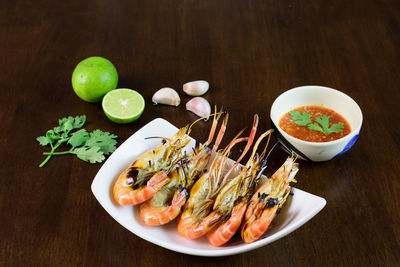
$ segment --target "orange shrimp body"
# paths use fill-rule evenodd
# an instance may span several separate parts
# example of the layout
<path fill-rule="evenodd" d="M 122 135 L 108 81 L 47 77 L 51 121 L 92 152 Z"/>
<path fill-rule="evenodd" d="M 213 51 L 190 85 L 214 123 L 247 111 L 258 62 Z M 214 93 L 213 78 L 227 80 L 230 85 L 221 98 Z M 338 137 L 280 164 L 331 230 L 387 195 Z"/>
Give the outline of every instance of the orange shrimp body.
<path fill-rule="evenodd" d="M 136 205 L 142 203 L 150 198 L 164 185 L 169 181 L 166 172 L 160 171 L 150 178 L 146 184 L 134 190 L 131 186 L 126 186 L 124 177 L 122 176 L 119 177 L 114 187 L 114 196 L 120 205 Z"/>
<path fill-rule="evenodd" d="M 211 230 L 207 235 L 208 240 L 212 246 L 222 246 L 232 238 L 240 226 L 247 206 L 245 202 L 246 201 L 242 201 L 233 208 L 231 216 L 226 222 Z"/>
<path fill-rule="evenodd" d="M 181 207 L 185 204 L 188 194 L 187 190 L 176 190 L 178 187 L 179 178 L 178 169 L 172 171 L 170 176 L 171 178 L 168 184 L 161 188 L 152 199 L 142 204 L 140 208 L 140 216 L 143 222 L 150 226 L 154 226 L 166 224 L 176 218 L 179 214 L 181 210 Z M 173 195 L 173 197 L 170 205 L 166 206 L 165 203 L 168 202 L 171 195 Z"/>
<path fill-rule="evenodd" d="M 202 220 L 198 220 L 193 217 L 194 216 L 190 216 L 183 218 L 179 221 L 178 230 L 179 234 L 189 239 L 196 239 L 202 236 L 210 230 L 215 222 L 218 221 L 221 215 L 216 213 L 212 215 L 214 216 L 208 216 L 204 219 Z"/>
<path fill-rule="evenodd" d="M 188 201 L 185 209 L 182 213 L 178 223 L 178 233 L 183 236 L 189 239 L 195 239 L 200 237 L 206 233 L 209 229 L 209 225 L 214 221 L 218 219 L 219 215 L 217 214 L 213 217 L 209 217 L 206 221 L 205 219 L 212 207 L 213 203 L 212 192 L 217 190 L 218 185 L 212 184 L 210 188 L 208 183 L 209 179 L 209 175 L 213 173 L 207 172 L 195 183 L 190 192 L 190 197 Z M 223 155 L 218 155 L 221 157 Z"/>
<path fill-rule="evenodd" d="M 189 172 L 185 175 L 183 170 L 184 166 L 180 166 L 169 175 L 170 181 L 164 186 L 147 202 L 143 203 L 140 209 L 140 215 L 143 221 L 148 225 L 163 225 L 173 220 L 180 214 L 182 206 L 186 203 L 187 198 L 189 195 L 187 188 L 190 188 L 193 182 L 201 173 L 200 169 L 193 168 L 192 170 L 200 170 L 196 173 L 192 171 L 190 176 Z M 185 183 L 185 177 L 190 177 L 190 178 L 187 183 Z M 187 165 L 192 165 L 190 161 Z M 204 162 L 204 157 L 203 160 L 197 162 Z"/>
<path fill-rule="evenodd" d="M 146 223 L 146 225 L 153 226 L 157 226 L 166 224 L 173 220 L 180 214 L 182 206 L 186 203 L 187 195 L 188 194 L 186 190 L 180 192 L 172 199 L 172 204 L 168 206 L 164 206 L 157 208 L 155 208 L 146 202 L 141 207 L 140 213 L 142 221 Z"/>
<path fill-rule="evenodd" d="M 215 202 L 222 202 L 225 201 L 217 197 L 221 195 L 218 191 L 223 190 L 231 185 L 236 183 L 228 182 L 225 187 L 225 181 L 227 177 L 232 170 L 238 163 L 238 160 L 225 175 L 222 175 L 222 170 L 226 163 L 228 154 L 232 147 L 239 142 L 247 140 L 247 145 L 239 159 L 243 157 L 251 145 L 253 141 L 258 122 L 258 117 L 256 114 L 254 121 L 253 127 L 249 138 L 238 138 L 238 135 L 233 139 L 225 149 L 217 154 L 208 172 L 207 172 L 195 183 L 190 192 L 190 196 L 185 209 L 182 213 L 178 225 L 178 233 L 183 236 L 190 239 L 198 238 L 210 231 L 222 219 L 225 214 L 223 210 L 215 209 L 210 213 Z"/>
<path fill-rule="evenodd" d="M 256 152 L 260 143 L 266 136 L 270 137 L 271 131 L 267 131 L 259 137 L 253 149 L 252 155 L 246 165 L 242 169 L 240 173 L 222 188 L 218 195 L 214 204 L 214 211 L 210 214 L 217 212 L 224 215 L 218 223 L 217 221 L 218 226 L 210 231 L 207 235 L 207 237 L 210 243 L 215 246 L 220 246 L 224 244 L 232 238 L 238 229 L 242 221 L 247 205 L 247 201 L 253 193 L 254 185 L 257 178 L 257 171 L 261 168 L 260 160 L 264 158 L 265 152 L 269 142 L 269 137 L 267 143 L 263 152 L 260 157 Z M 261 175 L 262 171 L 258 174 Z"/>
<path fill-rule="evenodd" d="M 290 182 L 297 182 L 294 178 L 298 171 L 298 165 L 292 157 L 289 157 L 285 162 L 257 191 L 251 198 L 249 205 L 245 214 L 245 220 L 241 230 L 242 239 L 248 244 L 257 240 L 264 234 L 275 217 L 278 211 L 284 204 L 291 190 Z"/>
<path fill-rule="evenodd" d="M 169 173 L 175 165 L 181 151 L 190 141 L 188 134 L 190 130 L 189 126 L 179 129 L 177 133 L 170 139 L 165 138 L 161 144 L 153 150 L 151 150 L 143 154 L 132 164 L 125 171 L 121 173 L 116 182 L 113 189 L 113 194 L 116 201 L 121 205 L 135 205 L 144 202 L 150 198 L 164 185 L 169 182 L 168 175 Z"/>
<path fill-rule="evenodd" d="M 227 153 L 232 146 L 227 145 L 229 149 L 227 149 L 223 152 L 218 152 L 211 166 L 210 170 L 203 174 L 197 182 L 193 186 L 190 192 L 190 196 L 185 209 L 182 213 L 178 225 L 178 233 L 183 236 L 189 239 L 193 239 L 198 238 L 207 233 L 215 223 L 221 216 L 220 214 L 216 213 L 211 216 L 207 216 L 212 208 L 214 200 L 223 180 L 221 172 L 226 163 L 227 157 L 226 158 Z M 237 139 L 236 142 L 242 141 L 245 139 Z"/>
<path fill-rule="evenodd" d="M 153 198 L 141 205 L 140 211 L 140 215 L 143 221 L 148 225 L 163 225 L 173 220 L 180 214 L 182 206 L 185 204 L 189 195 L 188 191 L 203 172 L 203 171 L 208 164 L 213 152 L 208 147 L 213 138 L 219 117 L 214 116 L 214 120 L 210 132 L 209 139 L 201 146 L 196 146 L 189 162 L 183 163 L 169 175 L 170 180 L 169 183 L 162 187 L 153 197 Z M 213 149 L 214 152 L 221 141 L 224 134 L 228 118 L 228 114 L 226 114 L 222 124 Z"/>
<path fill-rule="evenodd" d="M 253 242 L 257 240 L 265 233 L 273 219 L 274 219 L 278 210 L 278 206 L 276 204 L 276 206 L 266 209 L 261 213 L 261 217 L 260 217 L 253 222 L 251 226 L 246 228 L 242 235 L 242 239 L 247 243 L 249 243 Z"/>

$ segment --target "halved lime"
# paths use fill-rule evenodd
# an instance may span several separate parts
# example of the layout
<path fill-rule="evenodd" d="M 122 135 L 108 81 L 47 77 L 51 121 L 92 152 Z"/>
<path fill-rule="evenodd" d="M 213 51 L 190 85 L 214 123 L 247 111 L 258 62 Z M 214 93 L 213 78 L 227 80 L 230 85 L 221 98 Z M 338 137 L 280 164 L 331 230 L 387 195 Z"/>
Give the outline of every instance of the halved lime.
<path fill-rule="evenodd" d="M 102 107 L 105 114 L 111 121 L 118 123 L 128 123 L 132 122 L 136 120 L 140 117 L 144 110 L 145 106 L 145 102 L 143 97 L 139 93 L 134 90 L 129 89 L 125 88 L 117 89 L 108 92 L 103 98 L 102 103 Z"/>

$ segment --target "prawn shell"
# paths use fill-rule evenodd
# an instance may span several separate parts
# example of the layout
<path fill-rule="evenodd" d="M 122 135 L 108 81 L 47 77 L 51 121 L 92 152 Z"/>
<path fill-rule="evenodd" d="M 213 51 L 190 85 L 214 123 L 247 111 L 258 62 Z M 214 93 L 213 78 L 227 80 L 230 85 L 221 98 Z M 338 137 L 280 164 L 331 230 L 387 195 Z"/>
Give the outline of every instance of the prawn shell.
<path fill-rule="evenodd" d="M 155 148 L 146 152 L 141 155 L 125 170 L 121 174 L 114 185 L 113 190 L 114 199 L 121 205 L 134 205 L 139 204 L 151 198 L 151 197 L 170 180 L 166 177 L 175 164 L 174 159 L 180 152 L 190 141 L 190 139 L 187 134 L 188 126 L 181 128 L 166 142 L 164 142 Z M 128 178 L 134 178 L 134 184 L 128 183 Z M 131 173 L 133 169 L 135 173 Z"/>
<path fill-rule="evenodd" d="M 246 205 L 245 201 L 242 201 L 233 208 L 231 216 L 226 222 L 220 225 L 213 229 L 207 234 L 207 238 L 210 244 L 214 246 L 221 246 L 227 243 L 235 234 L 239 228 L 242 222 L 242 220 L 246 210 Z"/>
<path fill-rule="evenodd" d="M 277 214 L 277 212 L 284 204 L 291 190 L 290 182 L 295 182 L 294 177 L 298 171 L 298 164 L 294 162 L 293 158 L 289 157 L 281 167 L 258 189 L 251 199 L 245 215 L 245 220 L 242 226 L 241 233 L 243 241 L 250 243 L 259 239 L 266 231 Z M 277 204 L 274 200 L 273 206 L 267 206 L 270 199 L 277 199 Z M 260 200 L 263 196 L 265 200 Z M 266 204 L 265 199 L 267 200 Z"/>

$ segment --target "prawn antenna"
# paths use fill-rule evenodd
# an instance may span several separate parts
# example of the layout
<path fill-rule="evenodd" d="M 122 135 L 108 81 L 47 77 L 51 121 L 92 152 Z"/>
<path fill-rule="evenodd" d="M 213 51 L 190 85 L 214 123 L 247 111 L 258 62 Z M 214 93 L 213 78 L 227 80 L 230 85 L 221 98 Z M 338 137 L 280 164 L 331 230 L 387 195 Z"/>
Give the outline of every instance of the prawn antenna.
<path fill-rule="evenodd" d="M 188 182 L 187 175 L 185 170 L 185 166 L 182 158 L 181 161 L 180 159 L 182 169 L 184 174 L 185 180 L 185 186 L 187 186 Z"/>
<path fill-rule="evenodd" d="M 212 116 L 216 116 L 225 113 L 223 112 L 215 112 L 211 114 L 200 118 L 191 123 L 186 133 L 187 134 L 189 134 L 193 125 L 194 125 L 198 122 L 202 120 L 208 120 L 208 118 Z"/>
<path fill-rule="evenodd" d="M 185 160 L 186 168 L 189 172 L 188 161 L 186 153 L 186 150 L 185 152 Z"/>
<path fill-rule="evenodd" d="M 266 151 L 266 150 L 268 146 L 270 141 L 271 135 L 274 131 L 275 130 L 271 129 L 269 130 L 264 134 L 268 134 L 268 137 L 266 145 L 262 153 L 261 154 L 261 158 L 264 158 Z M 272 147 L 271 151 L 273 149 Z M 267 157 L 268 159 L 268 156 Z"/>
<path fill-rule="evenodd" d="M 172 140 L 170 138 L 155 136 L 151 136 L 153 137 L 147 137 L 143 138 L 146 140 L 151 139 L 160 139 L 170 141 Z M 164 141 L 163 143 L 165 143 Z"/>
<path fill-rule="evenodd" d="M 292 155 L 293 159 L 294 157 L 293 161 L 294 163 L 298 158 L 299 157 L 298 154 L 294 153 L 294 156 Z M 293 154 L 293 152 L 291 153 Z"/>
<path fill-rule="evenodd" d="M 269 151 L 266 157 L 267 160 L 268 158 L 269 157 L 271 153 L 277 145 L 279 142 L 278 140 Z"/>

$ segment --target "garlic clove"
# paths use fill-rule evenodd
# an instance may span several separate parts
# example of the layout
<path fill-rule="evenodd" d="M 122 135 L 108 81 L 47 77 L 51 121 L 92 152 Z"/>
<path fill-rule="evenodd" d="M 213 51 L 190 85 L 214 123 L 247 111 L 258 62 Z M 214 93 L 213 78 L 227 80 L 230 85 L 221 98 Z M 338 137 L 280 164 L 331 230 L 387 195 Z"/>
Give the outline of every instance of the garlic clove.
<path fill-rule="evenodd" d="M 180 98 L 178 94 L 174 89 L 166 87 L 167 88 L 163 88 L 159 89 L 154 95 L 153 94 L 152 101 L 155 105 L 160 104 L 165 104 L 174 106 L 178 106 L 180 103 Z"/>
<path fill-rule="evenodd" d="M 208 91 L 209 87 L 209 83 L 207 81 L 201 80 L 197 80 L 199 81 L 194 81 L 186 83 L 183 86 L 183 91 L 187 94 L 191 96 L 199 96 L 204 94 Z"/>
<path fill-rule="evenodd" d="M 201 97 L 195 97 L 186 103 L 186 110 L 188 110 L 200 117 L 205 117 L 210 115 L 211 113 L 211 107 L 209 103 L 205 98 Z M 205 119 L 208 120 L 208 118 Z"/>

